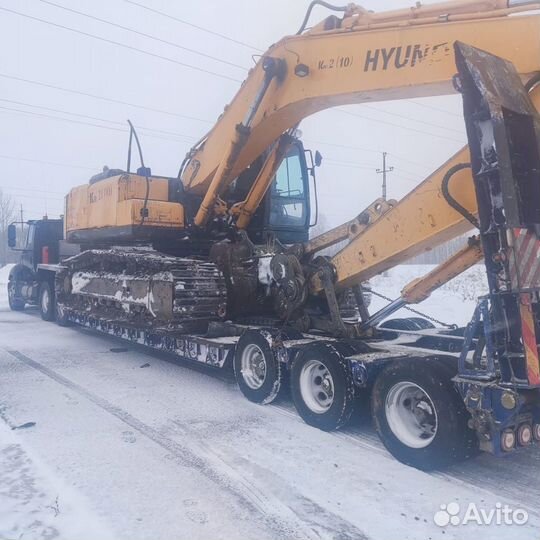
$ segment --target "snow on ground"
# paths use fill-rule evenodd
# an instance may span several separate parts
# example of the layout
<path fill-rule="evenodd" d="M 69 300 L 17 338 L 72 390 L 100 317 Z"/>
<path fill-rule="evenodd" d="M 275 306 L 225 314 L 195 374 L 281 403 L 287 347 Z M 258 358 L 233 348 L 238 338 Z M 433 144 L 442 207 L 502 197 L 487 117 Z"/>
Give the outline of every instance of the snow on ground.
<path fill-rule="evenodd" d="M 87 508 L 85 501 L 36 457 L 29 455 L 29 450 L 13 430 L 16 426 L 10 426 L 2 421 L 0 427 L 0 539 L 11 539 L 42 538 L 44 539 L 63 538 L 83 540 L 93 540 L 114 538 L 111 534 Z"/>
<path fill-rule="evenodd" d="M 87 538 L 190 540 L 257 538 L 262 539 L 429 539 L 537 539 L 540 525 L 540 450 L 537 446 L 501 460 L 485 455 L 443 471 L 429 474 L 401 465 L 385 451 L 362 411 L 350 427 L 335 433 L 325 433 L 303 424 L 286 397 L 271 406 L 257 406 L 244 399 L 229 374 L 192 367 L 105 336 L 43 322 L 33 309 L 18 314 L 0 306 L 0 425 L 0 538 L 83 540 Z M 436 526 L 433 515 L 452 501 L 465 509 L 470 502 L 489 512 L 500 504 L 527 510 L 530 521 L 524 526 Z M 402 284 L 394 277 L 381 277 L 380 290 L 396 296 Z M 461 304 L 467 285 L 444 291 L 447 303 Z M 443 317 L 447 310 L 441 299 L 431 305 L 431 313 Z M 401 267 L 394 275 L 407 282 L 413 268 Z M 6 290 L 0 285 L 0 299 Z M 27 428 L 9 429 L 26 424 Z"/>
<path fill-rule="evenodd" d="M 445 323 L 454 324 L 464 326 L 470 321 L 476 304 L 476 298 L 488 292 L 484 265 L 476 265 L 444 285 L 423 302 L 411 307 L 438 319 Z M 370 280 L 373 290 L 393 299 L 398 298 L 403 287 L 415 279 L 423 276 L 433 269 L 436 265 L 400 265 Z M 388 302 L 374 295 L 369 311 L 373 313 L 385 306 Z M 391 317 L 408 317 L 416 315 L 405 309 L 401 309 Z"/>
<path fill-rule="evenodd" d="M 11 269 L 15 264 L 7 264 L 0 268 L 0 309 L 4 309 L 8 307 L 7 293 L 7 289 L 6 289 Z"/>

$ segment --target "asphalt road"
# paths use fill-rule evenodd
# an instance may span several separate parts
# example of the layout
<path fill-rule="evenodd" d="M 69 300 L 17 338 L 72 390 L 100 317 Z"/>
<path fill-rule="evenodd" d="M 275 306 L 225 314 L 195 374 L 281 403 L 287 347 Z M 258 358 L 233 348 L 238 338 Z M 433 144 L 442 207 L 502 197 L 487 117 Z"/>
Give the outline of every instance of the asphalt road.
<path fill-rule="evenodd" d="M 35 455 L 90 508 L 93 516 L 107 527 L 112 537 L 129 539 L 290 538 L 308 539 L 468 538 L 538 538 L 540 534 L 540 448 L 536 446 L 501 460 L 485 455 L 445 471 L 427 474 L 400 464 L 383 449 L 366 416 L 360 413 L 353 425 L 337 433 L 325 433 L 303 424 L 286 397 L 269 406 L 256 406 L 243 398 L 230 374 L 198 369 L 110 338 L 75 328 L 63 328 L 41 321 L 34 310 L 15 314 L 0 304 L 0 421 L 11 427 L 34 423 L 15 432 L 21 447 Z M 433 519 L 441 504 L 459 503 L 461 512 L 471 503 L 488 510 L 504 504 L 527 511 L 529 518 L 527 525 L 465 525 L 438 527 Z M 11 495 L 0 487 L 0 500 Z"/>

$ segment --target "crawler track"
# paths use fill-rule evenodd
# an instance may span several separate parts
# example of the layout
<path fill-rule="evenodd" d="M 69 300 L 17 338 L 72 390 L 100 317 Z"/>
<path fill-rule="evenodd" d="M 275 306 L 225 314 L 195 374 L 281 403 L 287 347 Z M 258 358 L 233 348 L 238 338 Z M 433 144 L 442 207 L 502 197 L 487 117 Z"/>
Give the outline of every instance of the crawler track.
<path fill-rule="evenodd" d="M 106 250 L 88 250 L 64 262 L 66 269 L 57 277 L 56 289 L 60 311 L 87 316 L 90 312 L 93 317 L 119 323 L 126 323 L 145 328 L 167 325 L 171 327 L 189 321 L 214 320 L 224 316 L 226 305 L 226 290 L 223 276 L 214 264 L 196 259 L 172 257 L 147 249 L 117 249 Z"/>

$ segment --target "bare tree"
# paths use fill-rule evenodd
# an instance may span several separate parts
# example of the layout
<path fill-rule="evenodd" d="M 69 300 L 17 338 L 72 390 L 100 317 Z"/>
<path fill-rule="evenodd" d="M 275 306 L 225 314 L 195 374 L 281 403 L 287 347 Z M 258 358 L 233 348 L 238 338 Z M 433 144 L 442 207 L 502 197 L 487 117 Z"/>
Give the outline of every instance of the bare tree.
<path fill-rule="evenodd" d="M 8 262 L 7 232 L 8 227 L 11 222 L 14 221 L 16 214 L 15 208 L 16 204 L 12 197 L 6 194 L 0 189 L 0 266 L 2 266 Z"/>

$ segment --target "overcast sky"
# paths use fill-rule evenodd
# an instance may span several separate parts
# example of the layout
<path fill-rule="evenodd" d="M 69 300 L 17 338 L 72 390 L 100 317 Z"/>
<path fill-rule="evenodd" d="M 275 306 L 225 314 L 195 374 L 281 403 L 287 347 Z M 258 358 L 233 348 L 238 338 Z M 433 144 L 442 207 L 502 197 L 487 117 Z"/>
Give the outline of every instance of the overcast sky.
<path fill-rule="evenodd" d="M 72 187 L 85 182 L 104 166 L 124 168 L 128 136 L 125 121 L 129 117 L 136 126 L 153 129 L 140 131 L 146 162 L 155 173 L 174 177 L 187 150 L 210 126 L 234 94 L 252 63 L 252 57 L 285 35 L 296 33 L 310 0 L 207 0 L 199 2 L 178 0 L 136 0 L 140 4 L 170 15 L 166 17 L 123 0 L 0 0 L 1 49 L 0 82 L 0 187 L 23 205 L 25 218 L 40 218 L 46 211 L 51 218 L 62 213 L 62 196 Z M 388 164 L 395 169 L 389 175 L 389 197 L 400 198 L 465 143 L 459 96 L 344 107 L 354 115 L 330 109 L 305 120 L 301 126 L 306 146 L 319 150 L 325 158 L 318 176 L 320 208 L 331 226 L 353 217 L 381 193 L 381 177 L 374 170 L 382 165 L 380 151 L 388 151 Z M 158 42 L 57 7 L 52 3 L 143 32 L 180 46 Z M 364 0 L 363 6 L 380 11 L 412 5 L 412 0 Z M 1 7 L 152 53 L 144 53 L 5 11 Z M 227 39 L 180 22 L 172 16 L 231 38 Z M 312 21 L 321 20 L 327 13 L 320 7 L 315 10 Z M 62 88 L 118 101 L 124 104 L 57 89 Z M 184 50 L 182 46 L 222 60 L 216 60 Z"/>

